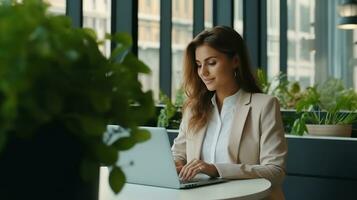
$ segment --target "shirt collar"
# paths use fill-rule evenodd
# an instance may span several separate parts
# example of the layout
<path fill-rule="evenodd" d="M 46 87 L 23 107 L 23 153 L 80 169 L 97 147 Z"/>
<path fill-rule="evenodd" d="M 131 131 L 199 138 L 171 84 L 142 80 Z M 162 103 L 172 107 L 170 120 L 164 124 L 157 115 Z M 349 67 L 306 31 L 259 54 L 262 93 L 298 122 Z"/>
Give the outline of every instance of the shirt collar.
<path fill-rule="evenodd" d="M 223 107 L 224 104 L 225 106 L 226 107 L 233 107 L 235 106 L 238 99 L 239 98 L 241 89 L 240 88 L 237 92 L 232 95 L 227 97 L 224 99 L 222 107 Z M 216 107 L 217 106 L 216 97 L 216 92 L 211 99 L 212 104 Z"/>

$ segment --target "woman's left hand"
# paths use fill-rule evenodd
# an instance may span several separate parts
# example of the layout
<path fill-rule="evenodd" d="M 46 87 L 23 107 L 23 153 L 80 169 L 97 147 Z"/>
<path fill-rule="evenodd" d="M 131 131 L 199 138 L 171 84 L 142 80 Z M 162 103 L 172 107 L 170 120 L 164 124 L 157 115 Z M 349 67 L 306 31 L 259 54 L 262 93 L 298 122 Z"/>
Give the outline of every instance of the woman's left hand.
<path fill-rule="evenodd" d="M 179 174 L 179 178 L 180 176 L 181 180 L 186 181 L 190 180 L 194 177 L 199 173 L 203 173 L 212 177 L 218 177 L 219 175 L 217 170 L 215 166 L 212 164 L 205 163 L 204 161 L 195 159 L 193 160 L 192 160 L 184 166 L 182 168 Z"/>

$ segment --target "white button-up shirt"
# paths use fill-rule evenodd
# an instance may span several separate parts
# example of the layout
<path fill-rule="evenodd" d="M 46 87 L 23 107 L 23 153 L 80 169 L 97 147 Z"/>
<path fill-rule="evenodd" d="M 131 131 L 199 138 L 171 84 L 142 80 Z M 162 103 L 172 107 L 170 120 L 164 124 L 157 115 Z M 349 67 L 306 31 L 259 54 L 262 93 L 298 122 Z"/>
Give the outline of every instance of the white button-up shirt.
<path fill-rule="evenodd" d="M 232 130 L 231 130 L 233 118 L 236 111 L 236 104 L 239 96 L 240 90 L 231 96 L 225 98 L 222 106 L 221 113 L 219 113 L 216 101 L 216 95 L 213 96 L 211 100 L 214 107 L 212 116 L 208 122 L 207 128 L 202 148 L 201 157 L 202 160 L 208 163 L 231 163 L 228 150 L 229 136 Z"/>

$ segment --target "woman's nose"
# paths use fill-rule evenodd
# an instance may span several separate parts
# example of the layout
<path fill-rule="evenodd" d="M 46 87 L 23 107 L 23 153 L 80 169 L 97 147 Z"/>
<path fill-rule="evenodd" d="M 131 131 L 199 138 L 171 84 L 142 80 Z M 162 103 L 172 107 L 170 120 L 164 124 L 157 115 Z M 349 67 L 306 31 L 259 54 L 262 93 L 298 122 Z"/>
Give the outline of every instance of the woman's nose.
<path fill-rule="evenodd" d="M 201 75 L 204 76 L 208 76 L 209 74 L 207 67 L 208 66 L 203 65 L 200 69 L 201 71 Z"/>

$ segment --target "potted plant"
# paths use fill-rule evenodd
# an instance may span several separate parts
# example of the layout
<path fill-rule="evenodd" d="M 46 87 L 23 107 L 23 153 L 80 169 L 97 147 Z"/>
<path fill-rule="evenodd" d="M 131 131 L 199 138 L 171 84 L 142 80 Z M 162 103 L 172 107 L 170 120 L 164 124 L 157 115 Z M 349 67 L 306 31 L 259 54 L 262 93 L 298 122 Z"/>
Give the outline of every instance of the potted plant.
<path fill-rule="evenodd" d="M 172 101 L 168 96 L 161 92 L 160 91 L 160 96 L 159 101 L 163 104 L 163 108 L 160 109 L 160 112 L 158 116 L 157 122 L 157 126 L 159 127 L 163 127 L 173 129 L 178 129 L 181 122 L 182 113 L 181 112 L 182 107 L 184 103 L 186 97 L 184 93 L 183 88 L 181 88 L 176 91 L 175 102 L 176 103 L 172 103 Z"/>
<path fill-rule="evenodd" d="M 0 142 L 0 199 L 98 199 L 98 174 L 100 165 L 110 166 L 112 170 L 109 177 L 109 183 L 114 192 L 119 192 L 125 181 L 125 177 L 120 167 L 116 165 L 119 151 L 127 150 L 137 143 L 149 139 L 149 133 L 138 129 L 137 125 L 144 124 L 154 113 L 154 105 L 151 92 L 143 92 L 137 77 L 138 73 L 146 73 L 150 70 L 130 52 L 131 39 L 128 34 L 120 33 L 106 37 L 117 43 L 109 59 L 98 50 L 98 43 L 93 31 L 86 29 L 72 28 L 69 17 L 50 15 L 47 11 L 48 6 L 39 0 L 24 0 L 22 4 L 15 1 L 0 1 Z M 117 124 L 130 132 L 129 136 L 121 137 L 109 145 L 102 140 L 107 124 Z"/>
<path fill-rule="evenodd" d="M 300 112 L 300 118 L 295 120 L 292 130 L 292 134 L 301 135 L 307 132 L 310 135 L 337 136 L 351 137 L 352 123 L 357 121 L 357 115 L 355 112 L 357 108 L 357 95 L 353 89 L 346 89 L 341 81 L 336 79 L 331 78 L 324 82 L 323 84 L 308 88 L 304 93 L 303 97 L 297 103 L 296 108 L 297 112 Z"/>

